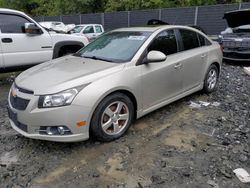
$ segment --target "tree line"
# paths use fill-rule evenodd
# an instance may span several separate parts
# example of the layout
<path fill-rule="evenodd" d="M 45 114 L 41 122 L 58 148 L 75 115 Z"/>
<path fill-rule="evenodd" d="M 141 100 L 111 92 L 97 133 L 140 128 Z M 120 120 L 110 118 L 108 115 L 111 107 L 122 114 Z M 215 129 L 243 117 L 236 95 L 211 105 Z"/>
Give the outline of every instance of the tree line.
<path fill-rule="evenodd" d="M 0 8 L 9 8 L 23 11 L 33 16 L 51 16 L 60 15 L 92 13 L 101 12 L 120 11 L 124 11 L 146 9 L 162 8 L 179 7 L 195 6 L 208 5 L 219 4 L 232 3 L 249 2 L 250 0 L 0 0 Z"/>

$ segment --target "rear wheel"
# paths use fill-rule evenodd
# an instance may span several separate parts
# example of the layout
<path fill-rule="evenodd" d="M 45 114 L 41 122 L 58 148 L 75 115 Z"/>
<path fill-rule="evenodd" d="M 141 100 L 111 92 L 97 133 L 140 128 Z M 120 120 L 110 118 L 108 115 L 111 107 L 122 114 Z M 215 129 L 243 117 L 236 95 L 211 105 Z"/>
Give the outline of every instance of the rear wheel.
<path fill-rule="evenodd" d="M 120 93 L 116 93 L 109 96 L 108 96 L 102 101 L 100 103 L 96 109 L 93 115 L 91 122 L 90 130 L 92 135 L 97 139 L 103 141 L 111 141 L 116 139 L 122 136 L 127 130 L 131 124 L 134 117 L 134 107 L 129 97 L 124 94 Z"/>
<path fill-rule="evenodd" d="M 216 88 L 218 80 L 219 74 L 219 73 L 218 69 L 216 65 L 212 64 L 209 68 L 208 70 L 204 81 L 204 85 L 203 90 L 205 93 L 209 93 L 213 92 Z"/>

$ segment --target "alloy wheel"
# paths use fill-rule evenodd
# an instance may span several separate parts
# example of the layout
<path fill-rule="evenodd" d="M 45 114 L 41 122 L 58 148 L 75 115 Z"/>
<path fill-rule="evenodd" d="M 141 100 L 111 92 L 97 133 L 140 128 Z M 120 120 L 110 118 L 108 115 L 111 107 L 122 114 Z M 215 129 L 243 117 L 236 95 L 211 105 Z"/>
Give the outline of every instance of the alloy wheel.
<path fill-rule="evenodd" d="M 212 90 L 216 86 L 217 80 L 217 73 L 215 69 L 211 69 L 208 74 L 207 85 L 208 85 L 208 89 Z"/>
<path fill-rule="evenodd" d="M 101 125 L 104 132 L 109 135 L 114 135 L 118 134 L 124 130 L 128 124 L 130 115 L 128 106 L 123 102 L 121 101 L 116 101 L 107 106 L 102 115 L 101 120 Z"/>

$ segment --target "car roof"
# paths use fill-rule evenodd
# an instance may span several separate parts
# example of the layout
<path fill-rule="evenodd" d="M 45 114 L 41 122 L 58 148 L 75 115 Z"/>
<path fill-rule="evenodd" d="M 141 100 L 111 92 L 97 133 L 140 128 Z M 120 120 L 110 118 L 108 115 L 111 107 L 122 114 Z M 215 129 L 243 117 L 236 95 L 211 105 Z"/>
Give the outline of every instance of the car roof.
<path fill-rule="evenodd" d="M 24 15 L 24 13 L 23 12 L 11 9 L 4 8 L 0 8 L 0 12 L 11 13 L 21 14 Z"/>
<path fill-rule="evenodd" d="M 100 24 L 78 24 L 75 26 L 80 26 L 93 25 L 102 25 Z"/>
<path fill-rule="evenodd" d="M 64 23 L 60 21 L 41 21 L 43 22 L 39 22 L 42 23 Z"/>
<path fill-rule="evenodd" d="M 198 31 L 193 28 L 187 26 L 175 25 L 164 25 L 158 26 L 158 25 L 156 26 L 150 26 L 140 27 L 136 27 L 122 28 L 114 30 L 115 31 L 139 31 L 150 32 L 154 32 L 158 30 L 165 29 L 169 29 L 180 28 L 192 30 Z"/>

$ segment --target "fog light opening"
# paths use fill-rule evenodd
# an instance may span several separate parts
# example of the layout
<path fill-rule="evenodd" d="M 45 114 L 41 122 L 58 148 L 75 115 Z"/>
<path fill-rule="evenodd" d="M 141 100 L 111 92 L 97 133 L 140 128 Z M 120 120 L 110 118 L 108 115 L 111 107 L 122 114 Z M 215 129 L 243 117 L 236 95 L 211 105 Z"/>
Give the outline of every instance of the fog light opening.
<path fill-rule="evenodd" d="M 68 128 L 65 126 L 41 126 L 39 130 L 39 133 L 43 135 L 51 135 L 49 136 L 58 135 L 62 135 L 60 136 L 67 135 L 71 135 L 72 133 L 69 128 Z"/>
<path fill-rule="evenodd" d="M 53 135 L 52 128 L 53 127 L 47 127 L 46 129 L 46 133 L 49 135 Z"/>
<path fill-rule="evenodd" d="M 65 134 L 65 130 L 64 127 L 60 126 L 57 128 L 57 129 L 60 135 L 64 135 Z"/>

